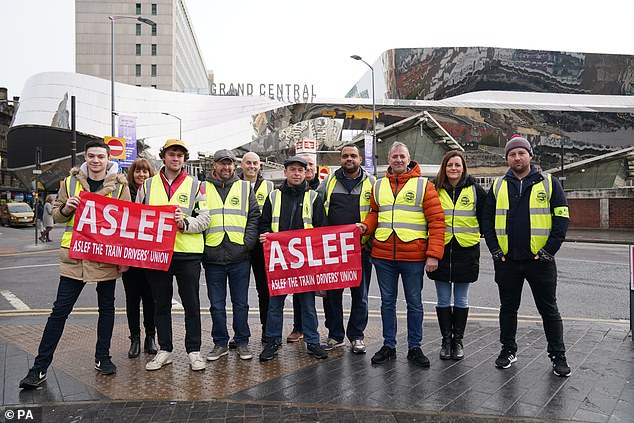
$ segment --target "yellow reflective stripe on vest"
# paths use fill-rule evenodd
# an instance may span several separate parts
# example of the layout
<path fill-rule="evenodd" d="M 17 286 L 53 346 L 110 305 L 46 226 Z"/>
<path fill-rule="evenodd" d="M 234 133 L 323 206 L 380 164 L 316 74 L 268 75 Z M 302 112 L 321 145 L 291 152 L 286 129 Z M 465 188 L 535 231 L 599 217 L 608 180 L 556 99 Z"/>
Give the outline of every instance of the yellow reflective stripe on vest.
<path fill-rule="evenodd" d="M 532 186 L 529 201 L 530 248 L 533 254 L 536 254 L 547 242 L 552 226 L 552 214 L 550 210 L 550 200 L 552 193 L 552 178 L 550 174 L 541 173 L 544 179 Z M 510 205 L 508 194 L 508 182 L 502 177 L 495 180 L 493 188 L 496 199 L 495 230 L 499 245 L 505 255 L 508 253 L 508 248 L 507 216 Z"/>
<path fill-rule="evenodd" d="M 449 243 L 454 236 L 461 247 L 467 247 L 475 245 L 480 242 L 480 237 L 479 226 L 476 214 L 477 192 L 474 184 L 469 187 L 465 187 L 461 189 L 455 205 L 445 188 L 440 188 L 438 192 L 441 204 L 444 212 L 446 228 L 445 231 L 445 244 Z"/>
<path fill-rule="evenodd" d="M 359 200 L 359 205 L 360 221 L 364 220 L 370 210 L 370 202 L 374 181 L 374 176 L 369 175 L 363 180 Z M 326 197 L 324 203 L 326 213 L 328 216 L 331 196 L 335 188 L 338 179 L 332 174 L 327 176 L 326 185 Z M 361 244 L 367 243 L 371 236 L 367 235 L 368 236 L 362 236 L 361 240 Z"/>
<path fill-rule="evenodd" d="M 197 178 L 188 175 L 169 200 L 160 175 L 156 175 L 146 180 L 144 184 L 145 198 L 144 203 L 150 205 L 174 205 L 178 206 L 186 217 L 190 217 L 194 209 L 199 185 Z M 191 253 L 202 253 L 204 249 L 204 239 L 202 233 L 185 233 L 177 230 L 174 248 L 174 252 Z"/>
<path fill-rule="evenodd" d="M 75 176 L 70 176 L 65 179 L 65 181 L 67 192 L 67 198 L 77 195 L 84 190 L 80 183 Z M 64 248 L 70 248 L 72 238 L 72 234 L 74 225 L 75 212 L 66 224 L 64 233 L 62 237 L 60 246 Z M 113 192 L 118 193 L 116 198 L 120 198 L 123 187 L 118 181 L 115 185 Z M 112 197 L 112 192 L 106 196 L 108 197 Z"/>
<path fill-rule="evenodd" d="M 270 193 L 274 190 L 274 183 L 267 180 L 263 180 L 255 193 L 257 202 L 258 202 L 259 207 L 261 213 L 265 202 Z"/>
<path fill-rule="evenodd" d="M 304 230 L 305 229 L 313 228 L 312 215 L 313 204 L 318 195 L 316 191 L 310 190 L 305 192 L 302 204 L 302 217 Z M 272 208 L 272 213 L 271 228 L 272 232 L 279 232 L 279 226 L 281 211 L 281 205 L 282 197 L 280 189 L 276 189 L 269 195 Z"/>
<path fill-rule="evenodd" d="M 226 233 L 230 241 L 239 245 L 244 245 L 244 233 L 246 228 L 248 211 L 249 209 L 248 196 L 250 189 L 250 183 L 247 181 L 237 180 L 232 185 L 223 204 L 221 197 L 214 184 L 206 181 L 206 204 L 209 211 L 210 219 L 210 223 L 205 233 L 205 244 L 214 247 L 220 245 Z"/>
<path fill-rule="evenodd" d="M 374 197 L 379 209 L 378 216 L 378 224 L 375 234 L 375 238 L 380 241 L 386 241 L 394 231 L 403 242 L 408 242 L 418 239 L 428 239 L 427 224 L 423 207 L 423 201 L 427 183 L 427 178 L 422 177 L 410 178 L 395 197 L 389 180 L 386 176 L 374 184 Z"/>

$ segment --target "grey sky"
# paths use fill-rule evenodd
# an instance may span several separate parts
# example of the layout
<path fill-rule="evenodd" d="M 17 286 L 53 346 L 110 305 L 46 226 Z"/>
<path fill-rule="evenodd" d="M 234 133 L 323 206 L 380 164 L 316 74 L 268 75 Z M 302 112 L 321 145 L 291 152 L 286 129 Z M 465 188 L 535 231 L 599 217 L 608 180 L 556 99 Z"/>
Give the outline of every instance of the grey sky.
<path fill-rule="evenodd" d="M 388 1 L 306 2 L 294 0 L 246 0 L 230 1 L 186 0 L 206 66 L 214 71 L 216 82 L 313 83 L 318 97 L 342 97 L 368 68 L 348 56 L 358 54 L 371 64 L 385 49 L 402 47 L 483 46 L 610 53 L 634 54 L 631 19 L 634 14 L 634 0 L 617 0 L 592 3 L 564 0 L 536 0 L 529 2 L 513 2 L 498 0 L 476 2 L 468 0 L 440 1 Z M 9 88 L 9 96 L 19 96 L 25 81 L 32 74 L 48 71 L 74 71 L 74 0 L 0 0 L 0 15 L 2 19 L 0 85 Z"/>

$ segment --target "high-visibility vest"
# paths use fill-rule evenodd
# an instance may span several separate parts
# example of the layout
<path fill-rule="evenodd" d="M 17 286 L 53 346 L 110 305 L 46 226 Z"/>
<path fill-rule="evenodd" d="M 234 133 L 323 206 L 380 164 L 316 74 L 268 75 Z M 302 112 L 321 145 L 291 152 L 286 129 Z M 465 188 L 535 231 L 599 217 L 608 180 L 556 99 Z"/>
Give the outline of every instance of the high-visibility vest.
<path fill-rule="evenodd" d="M 188 175 L 169 200 L 160 174 L 155 176 L 144 181 L 145 204 L 152 205 L 178 205 L 186 218 L 192 215 L 196 201 L 196 197 L 199 187 L 199 183 L 196 177 Z M 202 233 L 185 233 L 177 230 L 174 248 L 174 252 L 189 253 L 202 253 L 204 250 L 204 239 Z"/>
<path fill-rule="evenodd" d="M 462 187 L 459 194 L 455 205 L 452 199 L 444 188 L 440 188 L 438 191 L 440 201 L 443 208 L 445 220 L 445 244 L 449 243 L 454 236 L 461 247 L 469 247 L 480 243 L 480 238 L 479 226 L 476 213 L 477 194 L 475 184 L 469 187 Z"/>
<path fill-rule="evenodd" d="M 251 189 L 249 181 L 236 180 L 231 186 L 224 203 L 214 184 L 206 181 L 206 204 L 209 211 L 210 219 L 210 223 L 205 233 L 205 244 L 212 247 L 220 245 L 226 233 L 230 241 L 239 245 L 244 245 L 244 237 L 249 209 L 249 205 L 248 196 Z"/>
<path fill-rule="evenodd" d="M 359 198 L 359 204 L 360 220 L 363 221 L 369 212 L 370 208 L 370 201 L 372 189 L 375 181 L 374 176 L 368 175 L 363 181 Z M 324 205 L 327 216 L 329 212 L 330 199 L 337 183 L 337 178 L 332 174 L 327 176 L 326 183 L 326 193 Z M 361 240 L 361 244 L 367 243 L 371 236 L 362 236 Z"/>
<path fill-rule="evenodd" d="M 552 176 L 549 174 L 541 173 L 544 179 L 531 187 L 531 191 L 529 199 L 529 206 L 530 246 L 531 250 L 535 255 L 546 244 L 552 227 L 552 216 L 550 208 L 550 200 L 552 193 Z M 494 226 L 499 245 L 505 255 L 508 253 L 508 248 L 507 216 L 509 209 L 508 182 L 502 176 L 495 180 L 493 187 L 496 200 L 496 207 L 495 222 Z M 565 217 L 568 215 L 568 209 L 566 205 L 565 207 L 558 207 L 556 214 Z"/>
<path fill-rule="evenodd" d="M 271 181 L 263 180 L 255 193 L 256 199 L 258 203 L 260 211 L 261 213 L 265 202 L 270 193 L 274 190 L 274 183 Z"/>
<path fill-rule="evenodd" d="M 374 186 L 374 197 L 379 209 L 378 216 L 378 224 L 375 234 L 375 238 L 380 241 L 386 241 L 394 231 L 402 242 L 410 242 L 416 239 L 428 239 L 427 223 L 423 207 L 423 202 L 428 178 L 422 177 L 409 178 L 395 198 L 388 176 L 377 181 Z"/>
<path fill-rule="evenodd" d="M 313 228 L 312 214 L 313 204 L 318 195 L 316 191 L 310 190 L 305 192 L 303 200 L 302 215 L 304 229 Z M 279 224 L 281 212 L 281 207 L 282 195 L 279 189 L 273 190 L 269 196 L 272 208 L 272 215 L 271 228 L 272 232 L 279 232 Z"/>
<path fill-rule="evenodd" d="M 65 178 L 65 182 L 67 193 L 67 198 L 77 195 L 84 190 L 79 181 L 75 176 L 69 176 Z M 74 223 L 74 219 L 75 215 L 74 212 L 69 221 L 67 221 L 64 233 L 62 236 L 60 246 L 63 248 L 70 248 Z M 117 182 L 113 191 L 117 193 L 117 197 L 115 198 L 120 198 L 121 193 L 123 189 L 123 186 Z M 112 192 L 106 196 L 108 197 L 112 197 Z"/>

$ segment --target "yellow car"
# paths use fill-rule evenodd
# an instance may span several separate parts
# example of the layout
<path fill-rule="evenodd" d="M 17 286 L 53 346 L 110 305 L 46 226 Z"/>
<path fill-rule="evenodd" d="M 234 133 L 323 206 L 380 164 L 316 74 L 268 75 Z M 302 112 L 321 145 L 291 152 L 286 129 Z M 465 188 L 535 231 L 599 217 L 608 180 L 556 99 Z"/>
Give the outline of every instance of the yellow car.
<path fill-rule="evenodd" d="M 35 225 L 35 213 L 27 203 L 19 202 L 15 202 L 11 203 L 5 203 L 0 206 L 0 222 L 3 226 L 7 225 L 14 226 L 22 226 Z"/>

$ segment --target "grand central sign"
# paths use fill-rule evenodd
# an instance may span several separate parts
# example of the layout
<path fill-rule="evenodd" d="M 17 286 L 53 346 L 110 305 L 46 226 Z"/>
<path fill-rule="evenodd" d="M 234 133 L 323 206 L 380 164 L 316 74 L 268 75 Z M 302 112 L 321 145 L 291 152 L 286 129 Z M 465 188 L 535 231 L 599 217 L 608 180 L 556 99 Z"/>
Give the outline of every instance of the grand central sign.
<path fill-rule="evenodd" d="M 218 96 L 258 96 L 267 97 L 273 100 L 293 102 L 302 101 L 311 101 L 315 96 L 313 85 L 301 84 L 279 83 L 260 84 L 246 83 L 211 83 L 210 88 L 210 94 Z"/>

